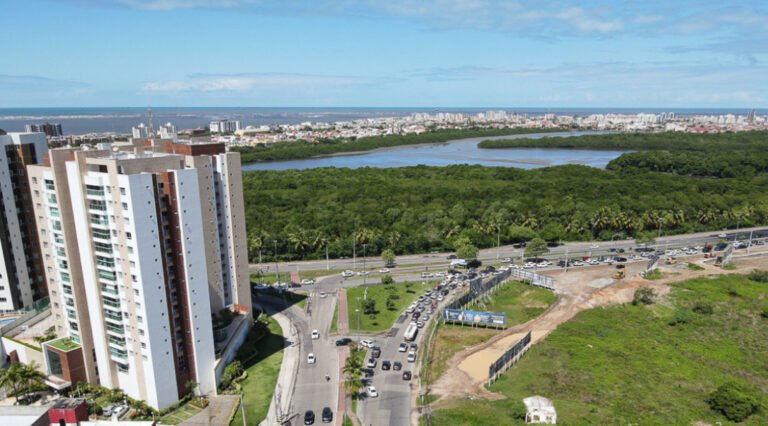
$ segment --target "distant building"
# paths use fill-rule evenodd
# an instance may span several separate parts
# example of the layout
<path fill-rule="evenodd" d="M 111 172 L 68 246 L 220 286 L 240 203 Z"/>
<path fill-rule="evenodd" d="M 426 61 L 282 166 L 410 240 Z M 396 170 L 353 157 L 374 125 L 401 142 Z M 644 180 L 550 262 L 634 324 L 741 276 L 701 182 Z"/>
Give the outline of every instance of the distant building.
<path fill-rule="evenodd" d="M 47 289 L 38 240 L 36 221 L 32 203 L 30 189 L 27 179 L 27 166 L 42 163 L 48 151 L 47 139 L 43 133 L 6 133 L 0 129 L 0 312 L 18 310 L 47 295 Z M 50 214 L 58 213 L 53 210 Z"/>
<path fill-rule="evenodd" d="M 140 124 L 134 127 L 132 127 L 132 137 L 135 139 L 144 139 L 148 138 L 152 136 L 150 133 L 149 129 L 144 123 L 140 123 Z"/>
<path fill-rule="evenodd" d="M 36 133 L 40 132 L 45 134 L 48 137 L 54 137 L 63 136 L 62 124 L 56 123 L 50 123 L 46 122 L 41 124 L 31 124 L 25 125 L 26 132 L 31 133 Z"/>
<path fill-rule="evenodd" d="M 211 133 L 234 133 L 241 129 L 241 122 L 236 120 L 218 120 L 214 121 L 211 121 L 209 127 Z"/>
<path fill-rule="evenodd" d="M 526 423 L 533 424 L 557 424 L 557 416 L 555 408 L 551 400 L 541 396 L 533 396 L 522 400 L 526 407 Z"/>
<path fill-rule="evenodd" d="M 176 133 L 176 127 L 171 123 L 169 122 L 165 124 L 160 126 L 159 134 L 158 136 L 163 139 L 176 139 L 177 134 Z"/>

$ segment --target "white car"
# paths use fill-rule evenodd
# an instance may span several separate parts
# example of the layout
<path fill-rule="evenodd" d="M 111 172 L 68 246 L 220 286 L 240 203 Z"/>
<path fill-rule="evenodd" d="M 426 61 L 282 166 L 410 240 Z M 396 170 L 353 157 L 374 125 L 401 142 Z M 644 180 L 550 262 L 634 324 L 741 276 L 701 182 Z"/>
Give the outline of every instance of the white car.
<path fill-rule="evenodd" d="M 316 362 L 316 358 L 314 353 L 309 353 L 307 357 L 307 362 L 310 364 L 315 364 Z"/>
<path fill-rule="evenodd" d="M 386 274 L 390 273 L 390 269 L 386 268 L 383 268 L 378 271 L 378 272 L 382 274 Z"/>
<path fill-rule="evenodd" d="M 503 264 L 504 263 L 511 263 L 512 261 L 513 260 L 509 257 L 502 259 Z"/>
<path fill-rule="evenodd" d="M 599 245 L 597 244 L 592 244 L 591 246 L 590 244 L 590 249 L 595 249 L 599 248 Z"/>
<path fill-rule="evenodd" d="M 316 340 L 319 339 L 320 335 L 318 330 L 312 330 L 311 335 L 312 340 Z"/>
<path fill-rule="evenodd" d="M 320 292 L 319 295 L 320 298 L 326 298 L 327 296 L 328 295 L 324 292 Z"/>
<path fill-rule="evenodd" d="M 415 362 L 416 360 L 416 352 L 412 351 L 408 353 L 407 357 L 407 361 L 410 362 Z"/>
<path fill-rule="evenodd" d="M 401 343 L 398 348 L 398 351 L 401 352 L 406 352 L 408 349 L 408 344 L 404 343 Z"/>
<path fill-rule="evenodd" d="M 526 262 L 523 267 L 524 269 L 528 269 L 535 268 L 536 266 L 536 264 L 532 262 Z"/>
<path fill-rule="evenodd" d="M 377 362 L 376 358 L 369 358 L 366 365 L 369 368 L 375 368 L 377 364 Z"/>
<path fill-rule="evenodd" d="M 357 275 L 360 276 L 365 276 L 369 275 L 370 272 L 368 271 L 361 271 L 357 272 Z"/>
<path fill-rule="evenodd" d="M 303 285 L 311 285 L 315 284 L 315 280 L 311 279 L 303 279 L 305 280 L 301 280 L 300 284 Z"/>
<path fill-rule="evenodd" d="M 347 271 L 343 271 L 341 275 L 346 278 L 346 277 L 350 277 L 354 276 L 354 272 L 350 270 L 345 270 Z"/>
<path fill-rule="evenodd" d="M 113 408 L 112 413 L 112 414 L 117 416 L 119 418 L 123 416 L 129 409 L 130 408 L 126 405 L 118 405 Z"/>
<path fill-rule="evenodd" d="M 371 340 L 365 339 L 364 339 L 360 341 L 360 345 L 367 348 L 372 348 L 375 344 L 375 342 Z"/>
<path fill-rule="evenodd" d="M 374 386 L 368 386 L 367 391 L 368 396 L 372 398 L 378 397 L 378 392 Z"/>

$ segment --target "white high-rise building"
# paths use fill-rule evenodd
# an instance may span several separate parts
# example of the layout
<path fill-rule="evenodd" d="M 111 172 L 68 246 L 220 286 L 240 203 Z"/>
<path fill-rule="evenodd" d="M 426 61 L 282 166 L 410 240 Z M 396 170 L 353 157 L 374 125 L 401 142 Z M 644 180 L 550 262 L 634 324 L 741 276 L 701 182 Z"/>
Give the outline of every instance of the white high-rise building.
<path fill-rule="evenodd" d="M 239 130 L 241 130 L 241 122 L 236 120 L 217 120 L 215 121 L 211 121 L 209 127 L 211 133 L 234 133 Z"/>
<path fill-rule="evenodd" d="M 223 144 L 174 143 L 163 139 L 124 144 L 105 144 L 96 149 L 65 148 L 50 150 L 50 166 L 32 166 L 28 168 L 39 224 L 39 231 L 46 267 L 58 273 L 47 276 L 58 335 L 68 336 L 82 347 L 87 381 L 119 389 L 159 410 L 171 405 L 190 390 L 186 388 L 190 379 L 198 382 L 200 393 L 215 394 L 217 386 L 215 350 L 211 317 L 225 307 L 250 317 L 251 307 L 244 212 L 239 153 L 226 153 Z"/>
<path fill-rule="evenodd" d="M 47 290 L 37 237 L 36 224 L 27 178 L 26 165 L 42 163 L 48 148 L 45 133 L 7 133 L 0 129 L 0 312 L 16 310 L 31 305 L 34 301 L 46 296 Z"/>
<path fill-rule="evenodd" d="M 134 127 L 132 127 L 132 137 L 135 139 L 139 139 L 151 137 L 148 126 L 147 128 L 144 123 L 140 123 L 140 124 Z"/>

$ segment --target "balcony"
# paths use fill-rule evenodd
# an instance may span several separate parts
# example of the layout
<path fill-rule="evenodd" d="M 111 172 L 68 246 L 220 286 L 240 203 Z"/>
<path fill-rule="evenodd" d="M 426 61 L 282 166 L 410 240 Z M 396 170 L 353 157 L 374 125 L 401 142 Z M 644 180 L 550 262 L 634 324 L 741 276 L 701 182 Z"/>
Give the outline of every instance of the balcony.
<path fill-rule="evenodd" d="M 108 285 L 102 285 L 102 292 L 105 293 L 113 295 L 118 295 L 119 293 L 116 287 L 106 286 Z"/>
<path fill-rule="evenodd" d="M 110 356 L 122 359 L 126 359 L 127 357 L 127 351 L 114 348 L 110 348 Z"/>
<path fill-rule="evenodd" d="M 114 321 L 122 323 L 123 319 L 121 315 L 117 315 L 109 311 L 104 310 L 104 315 L 107 320 L 109 320 Z"/>
<path fill-rule="evenodd" d="M 119 301 L 106 298 L 104 298 L 103 301 L 104 305 L 114 308 L 120 309 L 121 307 L 121 305 Z"/>
<path fill-rule="evenodd" d="M 107 333 L 108 332 L 114 333 L 120 335 L 124 335 L 125 331 L 123 326 L 116 326 L 108 323 L 106 326 Z"/>

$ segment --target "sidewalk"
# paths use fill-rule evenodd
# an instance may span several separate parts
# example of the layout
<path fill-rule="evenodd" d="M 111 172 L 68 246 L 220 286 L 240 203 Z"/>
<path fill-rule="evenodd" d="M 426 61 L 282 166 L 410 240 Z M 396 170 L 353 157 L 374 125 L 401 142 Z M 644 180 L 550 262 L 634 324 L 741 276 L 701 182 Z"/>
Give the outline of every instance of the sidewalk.
<path fill-rule="evenodd" d="M 262 426 L 269 426 L 278 424 L 278 417 L 284 417 L 290 414 L 290 405 L 292 398 L 298 372 L 298 363 L 300 359 L 300 347 L 298 337 L 295 329 L 288 318 L 283 313 L 277 313 L 272 316 L 281 327 L 287 345 L 284 350 L 282 362 L 272 401 L 266 418 L 261 423 Z"/>
<path fill-rule="evenodd" d="M 347 297 L 345 288 L 339 288 L 338 293 L 338 322 L 337 326 L 338 334 L 342 336 L 349 334 L 348 313 Z"/>

